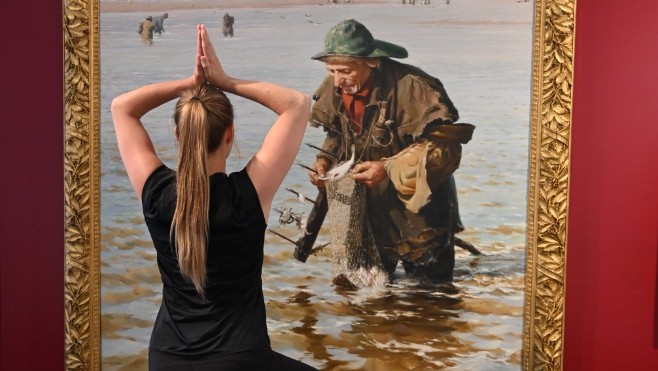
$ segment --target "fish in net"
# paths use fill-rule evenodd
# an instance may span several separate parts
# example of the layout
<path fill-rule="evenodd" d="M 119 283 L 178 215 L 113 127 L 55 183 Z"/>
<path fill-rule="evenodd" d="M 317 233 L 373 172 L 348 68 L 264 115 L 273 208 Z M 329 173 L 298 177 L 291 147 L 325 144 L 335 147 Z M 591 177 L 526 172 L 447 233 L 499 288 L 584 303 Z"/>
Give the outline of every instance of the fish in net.
<path fill-rule="evenodd" d="M 327 181 L 326 186 L 328 205 L 328 213 L 331 238 L 333 283 L 339 286 L 354 287 L 381 287 L 386 285 L 388 281 L 388 275 L 385 270 L 374 242 L 371 230 L 365 212 L 366 189 L 363 184 L 355 182 L 347 173 L 342 176 L 333 178 Z"/>

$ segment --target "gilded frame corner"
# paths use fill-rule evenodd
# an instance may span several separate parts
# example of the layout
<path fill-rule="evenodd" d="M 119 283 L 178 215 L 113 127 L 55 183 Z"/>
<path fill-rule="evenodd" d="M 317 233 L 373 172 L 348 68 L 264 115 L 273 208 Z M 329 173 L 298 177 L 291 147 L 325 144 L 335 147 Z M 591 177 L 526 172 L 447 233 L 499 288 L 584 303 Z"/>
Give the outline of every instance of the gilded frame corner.
<path fill-rule="evenodd" d="M 533 51 L 528 201 L 527 250 L 525 292 L 524 331 L 522 369 L 527 370 L 561 370 L 563 361 L 566 255 L 573 76 L 576 0 L 535 0 Z M 63 0 L 63 14 L 65 145 L 64 157 L 65 205 L 65 362 L 67 370 L 100 370 L 100 329 L 100 47 L 100 0 Z"/>

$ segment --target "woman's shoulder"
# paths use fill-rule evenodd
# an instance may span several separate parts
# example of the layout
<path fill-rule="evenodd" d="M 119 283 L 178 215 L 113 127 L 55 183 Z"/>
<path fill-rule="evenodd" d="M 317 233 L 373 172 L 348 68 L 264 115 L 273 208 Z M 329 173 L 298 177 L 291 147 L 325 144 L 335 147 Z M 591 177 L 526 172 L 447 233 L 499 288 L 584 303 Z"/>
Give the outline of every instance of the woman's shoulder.
<path fill-rule="evenodd" d="M 145 211 L 146 210 L 152 209 L 154 205 L 158 203 L 163 196 L 168 193 L 167 190 L 173 190 L 175 195 L 176 172 L 163 164 L 154 170 L 148 177 L 142 190 L 142 205 Z"/>
<path fill-rule="evenodd" d="M 240 182 L 251 182 L 246 167 L 243 167 L 241 170 L 233 172 L 228 175 L 228 177 L 232 180 Z"/>
<path fill-rule="evenodd" d="M 224 191 L 230 190 L 230 194 L 237 195 L 244 195 L 256 191 L 245 167 L 241 170 L 229 173 L 222 172 L 218 172 L 210 175 L 210 179 L 211 189 L 217 188 Z"/>
<path fill-rule="evenodd" d="M 262 214 L 259 197 L 246 169 L 246 168 L 229 174 L 221 173 L 216 173 L 211 176 L 211 203 L 215 204 L 215 200 L 223 203 L 223 207 L 219 206 L 223 213 L 229 213 L 235 220 L 252 220 L 256 214 L 261 216 L 258 220 L 262 219 Z"/>
<path fill-rule="evenodd" d="M 255 197 L 257 201 L 258 198 L 255 187 L 247 171 L 246 167 L 240 170 L 230 173 L 227 178 L 233 188 L 236 195 L 240 195 L 242 197 L 246 197 L 250 198 Z"/>
<path fill-rule="evenodd" d="M 153 171 L 147 178 L 144 185 L 142 192 L 142 199 L 148 193 L 153 191 L 172 182 L 175 182 L 176 176 L 176 172 L 168 167 L 164 164 L 162 164 Z"/>

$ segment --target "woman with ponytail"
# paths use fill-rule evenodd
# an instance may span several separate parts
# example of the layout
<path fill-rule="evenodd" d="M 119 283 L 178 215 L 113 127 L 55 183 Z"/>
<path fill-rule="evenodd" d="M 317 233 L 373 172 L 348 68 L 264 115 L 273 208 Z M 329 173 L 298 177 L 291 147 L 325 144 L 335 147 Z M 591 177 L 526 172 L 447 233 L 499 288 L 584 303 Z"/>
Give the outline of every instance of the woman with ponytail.
<path fill-rule="evenodd" d="M 119 96 L 112 101 L 112 114 L 120 153 L 130 181 L 142 204 L 145 221 L 157 252 L 157 261 L 163 284 L 162 303 L 155 321 L 149 348 L 149 370 L 315 370 L 309 366 L 273 351 L 268 337 L 261 277 L 265 231 L 273 197 L 294 160 L 304 134 L 310 111 L 310 98 L 300 92 L 271 83 L 238 79 L 225 73 L 204 26 L 197 27 L 197 52 L 194 73 L 189 78 L 147 85 Z M 242 171 L 226 174 L 226 164 L 234 139 L 233 109 L 224 91 L 252 100 L 274 111 L 279 116 L 269 130 L 260 149 Z M 175 134 L 179 149 L 177 169 L 170 169 L 159 159 L 149 136 L 141 122 L 141 117 L 151 110 L 178 97 L 174 115 Z"/>

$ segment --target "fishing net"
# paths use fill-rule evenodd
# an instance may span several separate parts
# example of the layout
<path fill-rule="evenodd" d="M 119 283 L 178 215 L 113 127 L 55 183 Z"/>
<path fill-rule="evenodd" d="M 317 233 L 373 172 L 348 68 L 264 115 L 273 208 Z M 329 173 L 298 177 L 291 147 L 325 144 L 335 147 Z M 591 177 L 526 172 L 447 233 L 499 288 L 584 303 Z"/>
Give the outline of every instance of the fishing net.
<path fill-rule="evenodd" d="M 336 285 L 352 287 L 378 287 L 386 285 L 388 281 L 388 275 L 384 269 L 373 238 L 365 213 L 366 189 L 364 185 L 356 182 L 348 175 L 330 180 L 326 183 L 329 223 L 331 236 L 333 281 Z"/>

